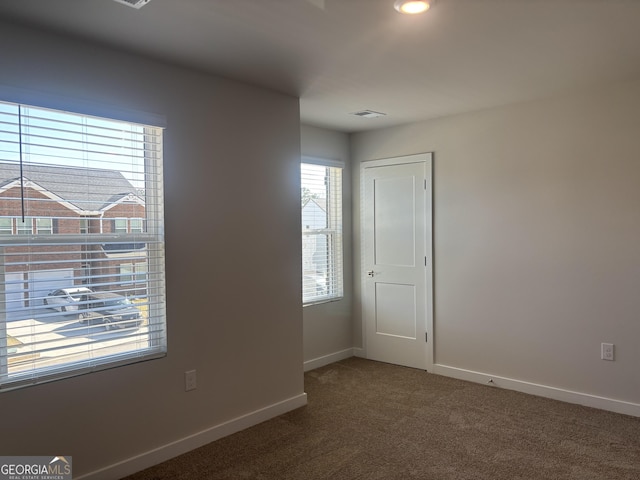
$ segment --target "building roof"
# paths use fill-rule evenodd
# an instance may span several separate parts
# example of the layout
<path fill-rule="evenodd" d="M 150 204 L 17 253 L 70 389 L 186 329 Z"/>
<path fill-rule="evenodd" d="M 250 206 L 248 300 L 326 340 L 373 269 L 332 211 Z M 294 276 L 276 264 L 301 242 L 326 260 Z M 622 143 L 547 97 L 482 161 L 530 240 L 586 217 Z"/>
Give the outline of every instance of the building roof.
<path fill-rule="evenodd" d="M 302 206 L 303 209 L 307 207 L 311 207 L 315 204 L 318 207 L 323 211 L 326 212 L 327 208 L 327 199 L 322 197 L 313 197 L 307 199 Z"/>
<path fill-rule="evenodd" d="M 34 164 L 25 164 L 23 166 L 23 176 L 26 181 L 30 181 L 80 210 L 85 211 L 100 211 L 129 195 L 134 195 L 140 200 L 137 190 L 124 176 L 121 172 L 115 170 L 80 167 L 74 167 Z M 13 183 L 20 181 L 20 166 L 16 163 L 0 162 L 0 190 Z"/>

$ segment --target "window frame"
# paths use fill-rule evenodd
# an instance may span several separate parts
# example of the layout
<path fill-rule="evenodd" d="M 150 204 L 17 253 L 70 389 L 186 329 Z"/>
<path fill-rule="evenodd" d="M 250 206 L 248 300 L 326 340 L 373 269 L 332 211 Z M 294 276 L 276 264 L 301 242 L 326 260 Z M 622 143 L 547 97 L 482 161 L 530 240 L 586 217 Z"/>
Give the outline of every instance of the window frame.
<path fill-rule="evenodd" d="M 301 224 L 303 258 L 302 259 L 302 303 L 304 307 L 342 300 L 344 296 L 344 262 L 343 213 L 344 184 L 343 180 L 344 162 L 322 158 L 303 156 L 301 160 L 301 195 L 305 187 L 303 175 L 304 165 L 319 167 L 330 169 L 327 173 L 328 184 L 326 186 L 326 226 L 322 228 L 307 228 Z M 305 276 L 309 276 L 305 270 L 305 240 L 308 244 L 311 238 L 317 239 L 325 237 L 326 248 L 327 262 L 326 266 L 327 274 L 327 292 L 323 294 L 311 295 L 305 295 Z M 302 210 L 308 202 L 300 206 Z"/>
<path fill-rule="evenodd" d="M 89 219 L 80 217 L 80 227 L 77 233 L 58 235 L 56 218 L 37 216 L 24 216 L 27 227 L 17 231 L 22 219 L 15 216 L 1 216 L 10 219 L 11 231 L 0 232 L 0 255 L 4 255 L 5 250 L 31 242 L 35 245 L 78 245 L 87 238 L 95 243 L 97 239 L 104 238 L 112 241 L 145 243 L 147 252 L 146 267 L 144 276 L 145 288 L 148 296 L 157 299 L 148 303 L 148 318 L 153 318 L 153 329 L 148 329 L 148 347 L 142 348 L 136 346 L 120 353 L 104 353 L 94 358 L 89 351 L 80 359 L 65 358 L 61 364 L 52 366 L 32 361 L 33 368 L 27 372 L 11 373 L 10 358 L 16 350 L 10 343 L 7 314 L 4 264 L 0 265 L 0 298 L 3 302 L 0 309 L 0 393 L 34 385 L 166 356 L 167 348 L 165 291 L 164 220 L 163 167 L 163 133 L 166 122 L 162 116 L 126 110 L 51 96 L 35 95 L 31 92 L 0 86 L 0 102 L 30 109 L 52 110 L 65 114 L 96 118 L 102 120 L 134 124 L 140 127 L 140 140 L 144 147 L 143 155 L 145 195 L 145 218 L 141 218 L 144 232 L 135 232 L 135 239 L 129 232 L 118 235 L 103 232 L 89 233 Z M 49 218 L 49 226 L 42 231 L 38 226 L 38 219 Z M 151 141 L 155 142 L 152 150 L 146 150 Z M 80 270 L 84 271 L 86 265 L 83 260 Z M 24 273 L 39 271 L 28 269 Z M 104 349 L 102 342 L 96 344 Z M 24 141 L 20 135 L 20 145 Z M 32 225 L 29 232 L 28 221 Z M 83 219 L 86 225 L 82 229 Z"/>

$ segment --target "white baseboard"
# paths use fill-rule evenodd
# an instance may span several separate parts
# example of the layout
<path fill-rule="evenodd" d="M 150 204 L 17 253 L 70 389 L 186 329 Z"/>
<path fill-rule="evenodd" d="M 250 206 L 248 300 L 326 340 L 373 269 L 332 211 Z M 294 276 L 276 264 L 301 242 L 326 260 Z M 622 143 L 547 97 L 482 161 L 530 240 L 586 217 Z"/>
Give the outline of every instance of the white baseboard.
<path fill-rule="evenodd" d="M 432 373 L 445 376 L 498 387 L 562 401 L 633 416 L 640 417 L 640 404 L 634 403 L 578 392 L 502 377 L 479 372 L 462 369 L 434 363 Z"/>
<path fill-rule="evenodd" d="M 366 355 L 364 348 L 358 348 L 354 347 L 353 349 L 353 353 L 355 357 L 362 358 L 367 358 Z"/>
<path fill-rule="evenodd" d="M 111 480 L 124 477 L 170 459 L 219 439 L 263 422 L 308 404 L 306 392 L 296 396 L 236 418 L 160 447 L 93 472 L 77 477 L 77 480 Z"/>
<path fill-rule="evenodd" d="M 304 370 L 305 372 L 342 360 L 349 358 L 354 356 L 354 348 L 349 348 L 344 350 L 340 351 L 327 355 L 313 359 L 304 362 Z"/>

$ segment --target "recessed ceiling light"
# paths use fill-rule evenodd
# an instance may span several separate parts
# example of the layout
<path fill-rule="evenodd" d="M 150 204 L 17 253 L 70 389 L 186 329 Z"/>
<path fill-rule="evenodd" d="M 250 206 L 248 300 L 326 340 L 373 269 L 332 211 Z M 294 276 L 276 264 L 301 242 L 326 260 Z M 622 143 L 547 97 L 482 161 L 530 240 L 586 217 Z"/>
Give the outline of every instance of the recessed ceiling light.
<path fill-rule="evenodd" d="M 430 9 L 436 1 L 434 0 L 396 0 L 394 6 L 394 7 L 399 13 L 412 15 L 417 14 L 423 13 Z"/>

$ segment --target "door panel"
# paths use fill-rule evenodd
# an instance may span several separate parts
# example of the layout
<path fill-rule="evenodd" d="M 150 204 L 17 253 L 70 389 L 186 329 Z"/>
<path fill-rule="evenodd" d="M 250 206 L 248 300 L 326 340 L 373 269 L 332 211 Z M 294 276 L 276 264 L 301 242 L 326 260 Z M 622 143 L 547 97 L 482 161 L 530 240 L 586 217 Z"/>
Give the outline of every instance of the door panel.
<path fill-rule="evenodd" d="M 431 236 L 430 155 L 423 154 L 414 156 L 368 162 L 362 166 L 363 190 L 363 312 L 365 332 L 365 345 L 367 358 L 422 369 L 430 368 L 432 361 L 432 349 L 426 341 L 428 332 L 431 328 Z"/>
<path fill-rule="evenodd" d="M 373 224 L 374 232 L 375 264 L 393 266 L 415 266 L 415 220 L 415 203 L 414 176 L 407 176 L 387 178 L 377 178 L 373 177 L 373 184 L 374 220 Z"/>
<path fill-rule="evenodd" d="M 375 284 L 376 309 L 376 334 L 396 336 L 414 340 L 416 339 L 416 324 L 417 320 L 416 315 L 417 308 L 416 301 L 415 285 L 389 284 L 380 282 Z"/>

